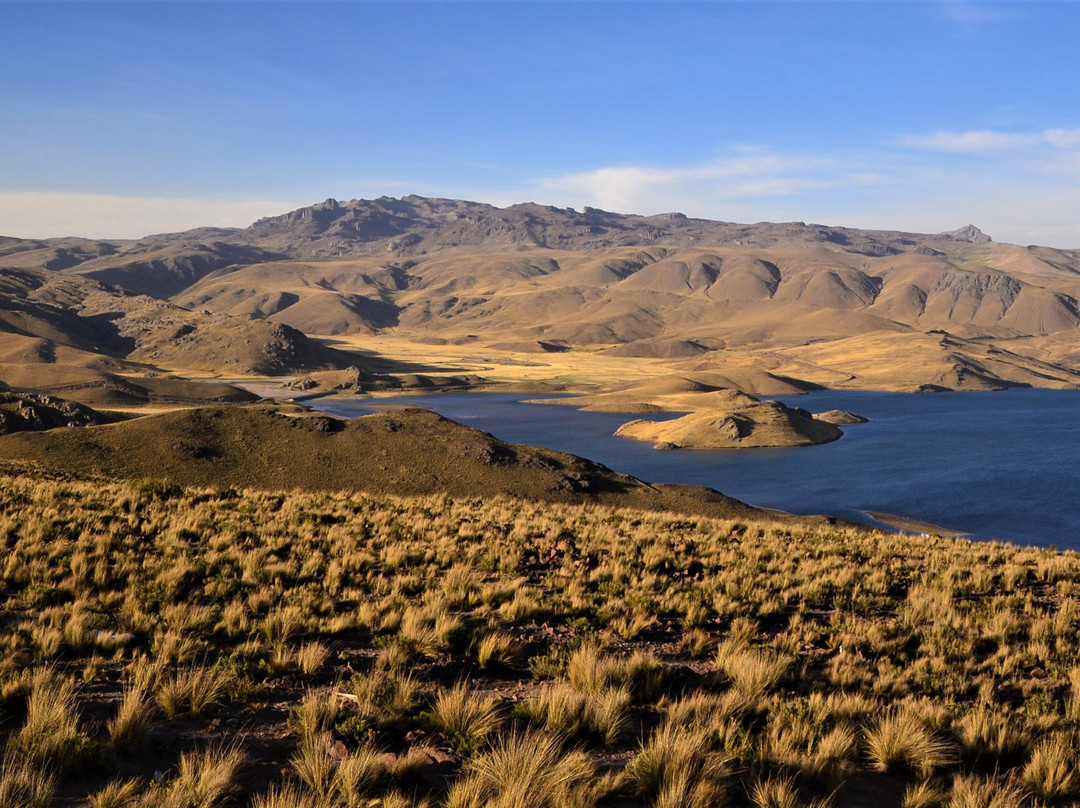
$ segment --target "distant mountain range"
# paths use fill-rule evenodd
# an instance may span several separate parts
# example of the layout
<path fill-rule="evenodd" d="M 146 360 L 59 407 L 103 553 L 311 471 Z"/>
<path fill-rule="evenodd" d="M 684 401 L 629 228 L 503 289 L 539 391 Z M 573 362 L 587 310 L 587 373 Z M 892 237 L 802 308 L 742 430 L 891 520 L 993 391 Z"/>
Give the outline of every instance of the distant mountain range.
<path fill-rule="evenodd" d="M 1068 388 L 1080 384 L 1080 251 L 995 243 L 974 226 L 932 235 L 790 223 L 732 224 L 672 214 L 641 216 L 523 204 L 500 208 L 480 203 L 410 196 L 398 199 L 327 201 L 236 229 L 203 228 L 131 241 L 0 238 L 0 379 L 47 373 L 70 382 L 143 369 L 271 374 L 323 367 L 364 366 L 363 358 L 325 347 L 310 336 L 361 335 L 391 330 L 434 338 L 537 351 L 579 349 L 671 359 L 679 368 L 716 370 L 735 357 L 770 372 L 819 384 L 892 389 L 987 389 L 1022 384 Z"/>

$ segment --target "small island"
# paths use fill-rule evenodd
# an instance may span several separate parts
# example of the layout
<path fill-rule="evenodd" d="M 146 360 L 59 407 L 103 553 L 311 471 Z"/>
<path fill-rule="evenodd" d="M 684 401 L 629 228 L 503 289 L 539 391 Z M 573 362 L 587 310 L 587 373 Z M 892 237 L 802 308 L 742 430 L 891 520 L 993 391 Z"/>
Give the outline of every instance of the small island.
<path fill-rule="evenodd" d="M 680 417 L 664 421 L 637 419 L 625 423 L 615 432 L 617 436 L 652 442 L 659 449 L 694 448 L 701 449 L 787 447 L 814 445 L 836 440 L 844 434 L 837 426 L 867 422 L 864 417 L 838 410 L 817 414 L 776 401 L 759 399 L 747 393 L 717 385 L 718 374 L 696 374 L 692 376 L 672 375 L 620 386 L 606 392 L 562 399 L 543 399 L 534 403 L 563 404 L 590 411 L 638 413 L 685 413 Z"/>
<path fill-rule="evenodd" d="M 750 401 L 730 409 L 709 409 L 688 414 L 672 420 L 659 422 L 636 419 L 621 426 L 616 432 L 617 436 L 653 442 L 657 448 L 667 449 L 684 448 L 711 449 L 785 447 L 812 445 L 830 442 L 842 436 L 842 431 L 832 423 L 817 418 L 805 410 L 789 407 L 777 401 L 761 401 L 745 395 Z"/>

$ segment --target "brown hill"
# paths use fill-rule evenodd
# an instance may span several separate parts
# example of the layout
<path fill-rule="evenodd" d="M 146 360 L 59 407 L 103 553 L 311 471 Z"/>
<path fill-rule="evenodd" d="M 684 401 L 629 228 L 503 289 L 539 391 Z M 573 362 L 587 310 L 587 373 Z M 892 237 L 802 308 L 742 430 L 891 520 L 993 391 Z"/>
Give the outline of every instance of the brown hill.
<path fill-rule="evenodd" d="M 950 385 L 951 366 L 932 354 L 923 356 L 924 376 L 899 385 L 868 379 L 842 361 L 831 367 L 837 378 L 847 377 L 854 386 L 917 387 L 931 385 L 966 388 L 1020 384 L 1071 386 L 1078 382 L 1075 363 L 1056 351 L 1024 353 L 1017 340 L 1050 337 L 1053 344 L 1068 342 L 1079 326 L 1080 265 L 1074 252 L 995 244 L 973 228 L 937 235 L 860 231 L 801 224 L 736 225 L 675 217 L 624 217 L 592 210 L 579 213 L 527 205 L 500 209 L 408 197 L 400 201 L 331 203 L 257 224 L 246 234 L 261 233 L 278 249 L 317 253 L 334 238 L 338 255 L 283 274 L 278 264 L 264 264 L 206 278 L 176 298 L 183 304 L 227 312 L 260 307 L 267 287 L 286 290 L 292 302 L 266 316 L 313 333 L 369 333 L 392 330 L 456 339 L 473 333 L 498 346 L 540 341 L 579 347 L 607 346 L 612 355 L 700 360 L 722 369 L 724 357 L 707 351 L 786 351 L 805 345 L 860 336 L 919 334 L 941 329 L 960 339 L 1009 343 L 1019 366 L 999 365 L 1000 375 L 962 374 Z M 980 359 L 960 348 L 960 364 Z M 276 240 L 293 233 L 289 244 Z"/>
<path fill-rule="evenodd" d="M 759 370 L 775 372 L 807 362 L 803 349 L 836 343 L 828 362 L 814 361 L 814 382 L 895 389 L 1001 387 L 1019 384 L 1066 387 L 1080 383 L 1075 355 L 1080 344 L 1080 252 L 995 243 L 971 225 L 939 235 L 860 230 L 803 223 L 732 224 L 675 215 L 639 216 L 525 204 L 501 208 L 472 202 L 413 197 L 324 202 L 234 230 L 203 229 L 127 242 L 72 240 L 0 242 L 0 266 L 52 268 L 56 273 L 87 275 L 161 297 L 194 311 L 274 323 L 317 335 L 405 334 L 453 341 L 476 337 L 485 345 L 555 345 L 684 363 L 680 367 L 721 371 L 752 356 Z M 918 372 L 895 379 L 872 364 L 870 356 L 838 348 L 863 338 L 891 343 Z M 206 348 L 204 366 L 254 367 L 251 355 L 229 360 L 221 350 Z M 955 339 L 946 357 L 931 341 L 910 338 L 939 331 Z M 986 362 L 986 346 L 1009 352 L 1006 361 Z M 223 341 L 240 346 L 239 334 Z"/>
<path fill-rule="evenodd" d="M 58 390 L 114 381 L 120 376 L 143 376 L 159 369 L 236 374 L 279 374 L 311 369 L 343 368 L 364 363 L 357 355 L 328 348 L 291 327 L 254 318 L 193 311 L 147 296 L 130 294 L 86 278 L 37 269 L 0 269 L 0 378 L 17 387 Z"/>
<path fill-rule="evenodd" d="M 842 434 L 830 418 L 817 419 L 808 412 L 773 401 L 763 401 L 724 384 L 728 379 L 716 374 L 700 374 L 695 376 L 669 375 L 619 386 L 602 393 L 554 399 L 536 399 L 534 403 L 560 404 L 588 411 L 638 413 L 680 412 L 686 414 L 674 419 L 663 421 L 633 420 L 617 429 L 616 435 L 652 442 L 659 448 L 747 448 L 803 446 L 823 443 L 838 439 Z M 775 392 L 791 394 L 804 391 L 793 385 Z M 772 379 L 778 387 L 782 386 L 779 378 Z"/>
<path fill-rule="evenodd" d="M 107 426 L 13 435 L 0 438 L 0 458 L 34 464 L 52 472 L 98 474 L 112 477 L 165 479 L 186 485 L 247 487 L 269 489 L 346 490 L 402 494 L 438 493 L 482 497 L 501 493 L 544 501 L 570 503 L 592 502 L 731 517 L 761 512 L 709 489 L 689 486 L 650 485 L 587 460 L 554 451 L 506 443 L 425 410 L 397 410 L 345 421 L 323 417 L 291 417 L 267 408 L 218 407 L 177 411 Z"/>

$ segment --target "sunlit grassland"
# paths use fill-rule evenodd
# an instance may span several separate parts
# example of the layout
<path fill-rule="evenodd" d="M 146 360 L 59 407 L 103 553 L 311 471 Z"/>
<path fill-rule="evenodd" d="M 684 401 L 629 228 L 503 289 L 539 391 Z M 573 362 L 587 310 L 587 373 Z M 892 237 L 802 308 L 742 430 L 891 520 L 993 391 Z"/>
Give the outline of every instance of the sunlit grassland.
<path fill-rule="evenodd" d="M 0 476 L 0 730 L 5 739 L 0 805 L 189 806 L 530 806 L 1061 805 L 1080 795 L 1080 557 L 1071 553 L 847 530 L 713 520 L 679 515 L 517 501 L 186 489 L 154 482 L 78 481 L 11 472 Z"/>

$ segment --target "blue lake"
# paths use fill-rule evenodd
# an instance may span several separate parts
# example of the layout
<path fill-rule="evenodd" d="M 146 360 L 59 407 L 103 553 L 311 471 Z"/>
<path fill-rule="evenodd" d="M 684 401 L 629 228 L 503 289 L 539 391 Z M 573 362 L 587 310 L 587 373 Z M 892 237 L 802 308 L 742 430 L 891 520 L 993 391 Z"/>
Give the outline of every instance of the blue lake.
<path fill-rule="evenodd" d="M 650 482 L 702 484 L 752 504 L 797 513 L 823 513 L 868 523 L 867 510 L 903 515 L 980 538 L 1080 550 L 1080 391 L 1018 390 L 990 393 L 905 394 L 825 391 L 780 400 L 817 412 L 837 408 L 859 413 L 871 423 L 845 427 L 841 440 L 820 446 L 785 449 L 656 451 L 648 444 L 612 436 L 617 427 L 637 415 L 580 412 L 569 406 L 521 404 L 524 395 L 470 393 L 417 396 L 392 399 L 313 400 L 311 407 L 349 417 L 369 413 L 373 404 L 407 403 L 423 406 L 508 441 L 543 446 L 580 455 Z"/>

